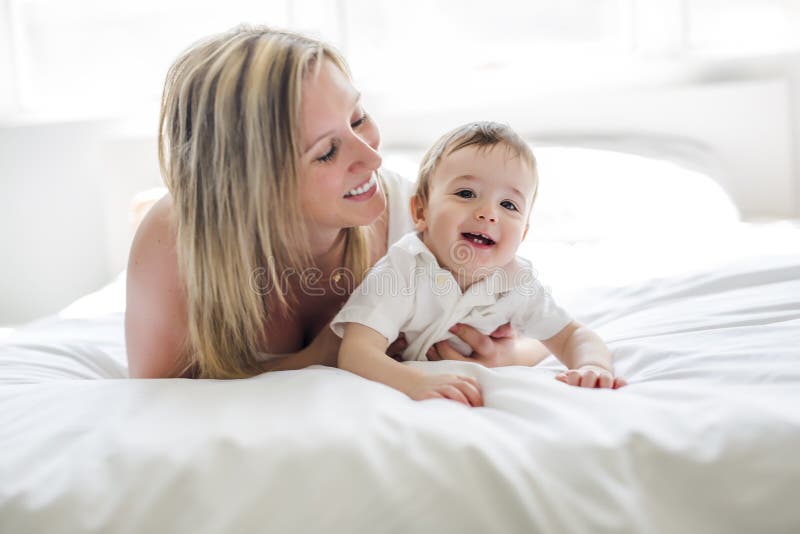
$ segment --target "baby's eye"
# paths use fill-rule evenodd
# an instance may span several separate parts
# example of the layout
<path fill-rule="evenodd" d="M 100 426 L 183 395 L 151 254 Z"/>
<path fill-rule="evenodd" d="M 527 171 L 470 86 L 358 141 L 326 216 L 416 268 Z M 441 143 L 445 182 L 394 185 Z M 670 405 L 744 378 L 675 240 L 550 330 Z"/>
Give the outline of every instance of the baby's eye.
<path fill-rule="evenodd" d="M 456 192 L 455 195 L 460 197 L 463 198 L 474 198 L 475 196 L 474 192 L 468 189 L 464 189 Z"/>
<path fill-rule="evenodd" d="M 504 200 L 499 204 L 503 207 L 510 210 L 515 211 L 519 211 L 517 207 L 513 202 L 508 200 Z"/>

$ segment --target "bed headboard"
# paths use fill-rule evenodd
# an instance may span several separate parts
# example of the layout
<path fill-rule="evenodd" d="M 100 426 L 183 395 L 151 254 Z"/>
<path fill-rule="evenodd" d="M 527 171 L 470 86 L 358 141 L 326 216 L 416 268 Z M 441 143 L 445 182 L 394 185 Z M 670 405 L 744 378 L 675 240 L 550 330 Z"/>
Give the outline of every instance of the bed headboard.
<path fill-rule="evenodd" d="M 745 217 L 800 217 L 800 178 L 796 175 L 789 88 L 786 79 L 766 79 L 650 87 L 621 90 L 568 91 L 555 95 L 537 96 L 516 91 L 515 97 L 492 99 L 488 94 L 484 102 L 471 102 L 468 107 L 458 103 L 434 109 L 406 109 L 401 105 L 387 106 L 376 114 L 381 128 L 385 148 L 414 148 L 427 145 L 448 129 L 465 122 L 484 119 L 506 122 L 535 142 L 551 144 L 574 144 L 632 151 L 646 155 L 659 155 L 686 162 L 704 159 L 714 176 L 733 198 Z"/>

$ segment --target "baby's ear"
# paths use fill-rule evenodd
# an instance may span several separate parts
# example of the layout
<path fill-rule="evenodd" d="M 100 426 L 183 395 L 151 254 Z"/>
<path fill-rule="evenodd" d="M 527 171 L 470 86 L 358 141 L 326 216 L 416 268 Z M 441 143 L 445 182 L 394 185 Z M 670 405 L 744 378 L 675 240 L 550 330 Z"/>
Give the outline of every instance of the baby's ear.
<path fill-rule="evenodd" d="M 418 232 L 421 232 L 425 230 L 427 226 L 426 208 L 423 201 L 417 195 L 413 195 L 410 200 L 410 207 L 412 220 Z"/>
<path fill-rule="evenodd" d="M 523 234 L 521 238 L 521 241 L 524 241 L 529 229 L 529 224 L 526 224 Z"/>

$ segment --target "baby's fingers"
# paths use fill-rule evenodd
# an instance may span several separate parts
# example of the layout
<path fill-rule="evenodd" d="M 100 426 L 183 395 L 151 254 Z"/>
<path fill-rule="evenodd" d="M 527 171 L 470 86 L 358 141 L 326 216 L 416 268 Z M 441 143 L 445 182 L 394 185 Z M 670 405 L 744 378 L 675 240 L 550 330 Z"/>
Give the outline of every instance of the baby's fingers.
<path fill-rule="evenodd" d="M 565 373 L 565 381 L 568 385 L 575 386 L 579 386 L 581 381 L 581 375 L 578 371 L 574 370 L 570 370 Z"/>
<path fill-rule="evenodd" d="M 565 383 L 569 385 L 590 388 L 607 388 L 616 389 L 627 385 L 626 380 L 618 377 L 614 377 L 607 373 L 598 373 L 588 370 L 583 371 L 571 370 L 555 375 L 555 379 Z"/>
<path fill-rule="evenodd" d="M 463 380 L 456 385 L 460 390 L 468 399 L 472 407 L 478 407 L 483 406 L 482 396 L 479 384 L 474 378 L 468 377 L 459 377 Z"/>
<path fill-rule="evenodd" d="M 580 382 L 580 387 L 590 388 L 594 388 L 598 378 L 598 374 L 591 370 L 585 370 L 582 374 Z"/>
<path fill-rule="evenodd" d="M 601 388 L 610 388 L 613 386 L 614 380 L 612 376 L 608 374 L 601 374 L 598 379 L 596 387 Z"/>
<path fill-rule="evenodd" d="M 455 385 L 448 384 L 441 387 L 439 391 L 445 398 L 459 402 L 463 403 L 467 406 L 471 406 L 469 401 L 462 391 L 458 389 Z"/>

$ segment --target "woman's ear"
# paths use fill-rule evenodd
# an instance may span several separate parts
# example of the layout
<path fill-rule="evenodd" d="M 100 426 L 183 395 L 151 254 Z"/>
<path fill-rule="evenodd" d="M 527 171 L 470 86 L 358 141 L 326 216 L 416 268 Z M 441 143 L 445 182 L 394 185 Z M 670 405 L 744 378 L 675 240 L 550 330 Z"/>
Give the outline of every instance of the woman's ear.
<path fill-rule="evenodd" d="M 427 226 L 427 215 L 424 203 L 417 195 L 413 195 L 410 200 L 410 207 L 412 220 L 418 232 L 421 232 L 425 230 Z"/>

